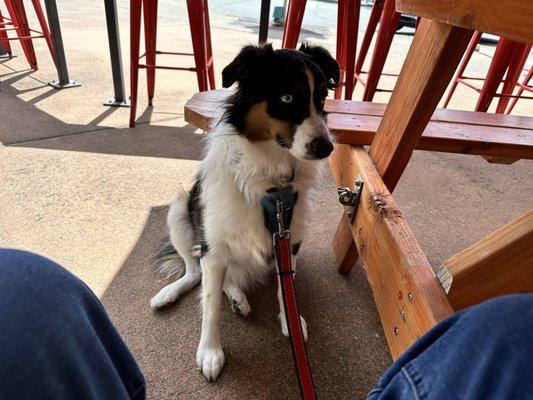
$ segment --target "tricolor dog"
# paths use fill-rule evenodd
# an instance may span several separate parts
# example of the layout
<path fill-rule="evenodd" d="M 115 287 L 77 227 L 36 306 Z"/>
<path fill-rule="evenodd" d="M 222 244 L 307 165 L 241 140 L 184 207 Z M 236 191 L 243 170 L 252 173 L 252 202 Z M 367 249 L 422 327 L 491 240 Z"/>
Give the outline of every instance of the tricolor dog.
<path fill-rule="evenodd" d="M 215 380 L 223 367 L 224 357 L 219 325 L 222 293 L 226 293 L 233 311 L 245 316 L 251 311 L 245 292 L 255 283 L 262 280 L 275 269 L 272 236 L 265 226 L 265 216 L 260 201 L 271 189 L 291 187 L 297 199 L 294 207 L 291 227 L 292 249 L 292 263 L 295 268 L 298 249 L 304 237 L 312 206 L 312 193 L 321 175 L 321 160 L 329 156 L 333 149 L 332 139 L 325 120 L 324 103 L 329 89 L 333 89 L 339 82 L 339 66 L 325 49 L 304 44 L 298 51 L 285 49 L 273 50 L 272 45 L 244 47 L 237 56 L 222 72 L 224 88 L 237 83 L 236 89 L 228 100 L 223 114 L 210 130 L 205 154 L 194 184 L 188 193 L 183 192 L 171 206 L 168 215 L 169 242 L 162 246 L 156 257 L 159 269 L 165 273 L 182 273 L 179 279 L 165 287 L 151 299 L 151 306 L 156 309 L 169 305 L 201 282 L 202 330 L 196 358 L 198 366 L 208 380 Z M 281 294 L 278 288 L 279 316 L 282 334 L 288 335 Z M 305 338 L 307 334 L 305 322 L 302 318 Z"/>

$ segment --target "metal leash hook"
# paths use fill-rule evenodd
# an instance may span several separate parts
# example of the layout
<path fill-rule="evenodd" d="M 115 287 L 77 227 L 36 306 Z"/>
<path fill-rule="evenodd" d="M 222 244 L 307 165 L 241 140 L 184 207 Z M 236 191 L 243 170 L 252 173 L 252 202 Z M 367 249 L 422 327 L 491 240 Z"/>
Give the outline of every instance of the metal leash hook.
<path fill-rule="evenodd" d="M 362 191 L 364 183 L 361 179 L 357 179 L 355 183 L 355 187 L 353 191 L 347 187 L 338 187 L 339 202 L 343 205 L 348 206 L 347 216 L 351 224 L 353 221 Z"/>
<path fill-rule="evenodd" d="M 283 239 L 287 237 L 290 233 L 289 230 L 285 230 L 283 216 L 283 203 L 280 199 L 276 199 L 276 210 L 277 208 L 276 216 L 278 227 L 278 231 L 274 233 L 274 239 Z"/>

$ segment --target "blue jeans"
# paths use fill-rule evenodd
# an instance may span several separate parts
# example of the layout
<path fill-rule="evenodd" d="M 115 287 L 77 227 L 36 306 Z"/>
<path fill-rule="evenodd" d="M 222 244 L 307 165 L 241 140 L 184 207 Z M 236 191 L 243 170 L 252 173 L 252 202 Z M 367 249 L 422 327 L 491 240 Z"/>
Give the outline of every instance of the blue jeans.
<path fill-rule="evenodd" d="M 55 263 L 38 255 L 20 251 L 0 249 L 0 400 L 41 400 L 128 399 L 139 400 L 145 398 L 144 378 L 132 355 L 112 324 L 99 300 L 83 282 Z"/>
<path fill-rule="evenodd" d="M 128 399 L 139 400 L 145 398 L 145 383 L 141 372 L 130 352 L 113 326 L 98 299 L 80 280 L 53 262 L 37 255 L 21 251 L 0 249 L 0 400 L 57 400 L 68 399 L 115 400 Z M 367 399 L 433 399 L 437 400 L 460 399 L 504 399 L 515 400 L 531 398 L 533 391 L 533 295 L 515 295 L 495 299 L 455 314 L 440 323 L 418 341 L 386 371 L 369 394 Z"/>

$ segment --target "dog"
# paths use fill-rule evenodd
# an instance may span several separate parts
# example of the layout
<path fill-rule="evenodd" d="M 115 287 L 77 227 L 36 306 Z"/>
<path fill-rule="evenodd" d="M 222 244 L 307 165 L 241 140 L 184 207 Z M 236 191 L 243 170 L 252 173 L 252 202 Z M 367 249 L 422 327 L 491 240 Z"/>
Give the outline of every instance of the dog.
<path fill-rule="evenodd" d="M 156 254 L 157 268 L 164 273 L 181 272 L 182 276 L 164 288 L 152 298 L 150 304 L 155 309 L 168 306 L 201 281 L 202 329 L 196 358 L 198 366 L 207 380 L 215 380 L 221 371 L 225 360 L 221 342 L 219 325 L 222 292 L 226 293 L 233 311 L 246 317 L 251 310 L 244 291 L 262 280 L 276 268 L 271 235 L 265 226 L 265 216 L 260 202 L 270 188 L 282 188 L 291 185 L 297 196 L 291 223 L 292 265 L 296 268 L 296 257 L 305 233 L 311 210 L 313 189 L 320 180 L 322 162 L 333 150 L 333 139 L 327 127 L 324 105 L 328 90 L 338 86 L 340 72 L 338 64 L 324 48 L 304 44 L 297 50 L 282 49 L 276 50 L 269 44 L 261 46 L 247 45 L 222 72 L 223 86 L 228 88 L 237 82 L 237 87 L 225 105 L 223 114 L 210 130 L 205 153 L 194 184 L 188 193 L 184 191 L 170 207 L 167 220 L 170 238 Z M 283 335 L 289 336 L 281 292 L 278 282 L 279 318 Z M 307 326 L 302 317 L 303 336 L 307 339 Z"/>

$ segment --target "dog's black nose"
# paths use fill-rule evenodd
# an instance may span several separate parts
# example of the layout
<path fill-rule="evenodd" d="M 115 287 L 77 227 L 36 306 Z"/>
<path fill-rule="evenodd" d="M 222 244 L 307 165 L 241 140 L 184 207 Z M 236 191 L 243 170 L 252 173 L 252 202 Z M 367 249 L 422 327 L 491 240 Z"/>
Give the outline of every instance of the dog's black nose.
<path fill-rule="evenodd" d="M 334 148 L 332 143 L 327 137 L 321 136 L 316 138 L 307 144 L 307 148 L 308 154 L 314 158 L 321 159 L 328 157 L 330 155 Z"/>

